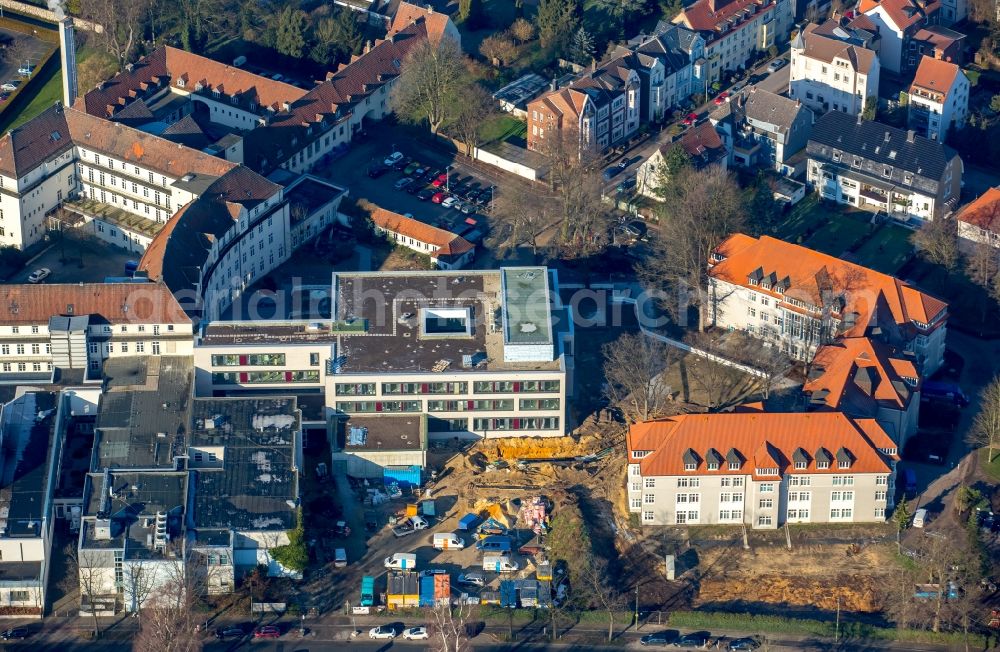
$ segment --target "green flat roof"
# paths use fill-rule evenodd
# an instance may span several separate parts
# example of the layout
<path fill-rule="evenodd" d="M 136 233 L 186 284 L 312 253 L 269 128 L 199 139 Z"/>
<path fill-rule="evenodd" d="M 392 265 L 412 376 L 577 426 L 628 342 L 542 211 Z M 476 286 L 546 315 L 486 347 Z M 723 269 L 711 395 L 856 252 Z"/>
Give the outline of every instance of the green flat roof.
<path fill-rule="evenodd" d="M 501 269 L 506 326 L 505 341 L 511 344 L 540 345 L 552 343 L 551 322 L 551 312 L 547 270 L 543 267 L 517 267 Z"/>

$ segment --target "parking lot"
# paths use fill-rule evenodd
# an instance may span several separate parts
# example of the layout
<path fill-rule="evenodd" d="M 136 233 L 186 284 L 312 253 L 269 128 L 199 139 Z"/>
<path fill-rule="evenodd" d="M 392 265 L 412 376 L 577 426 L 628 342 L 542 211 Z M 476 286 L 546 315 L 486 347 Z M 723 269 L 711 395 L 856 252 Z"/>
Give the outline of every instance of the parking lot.
<path fill-rule="evenodd" d="M 0 84 L 12 81 L 18 81 L 22 85 L 27 80 L 18 73 L 18 68 L 26 63 L 32 66 L 33 70 L 37 71 L 39 62 L 54 46 L 28 34 L 7 29 L 0 29 L 0 42 L 4 48 L 0 53 L 0 75 Z M 20 42 L 18 46 L 23 57 L 18 57 L 18 60 L 12 60 L 11 54 L 15 40 Z"/>
<path fill-rule="evenodd" d="M 33 271 L 41 268 L 50 269 L 51 275 L 43 282 L 50 283 L 101 282 L 108 276 L 120 277 L 125 275 L 125 263 L 130 260 L 138 260 L 136 255 L 92 239 L 81 241 L 68 236 L 64 243 L 57 242 L 24 268 L 7 279 L 7 283 L 24 283 Z"/>
<path fill-rule="evenodd" d="M 490 185 L 495 187 L 492 192 L 495 197 L 502 189 L 499 185 L 464 163 L 461 157 L 450 157 L 411 140 L 392 136 L 392 131 L 385 134 L 372 134 L 365 138 L 359 138 L 346 155 L 331 162 L 316 173 L 349 188 L 352 198 L 368 200 L 382 207 L 404 215 L 408 214 L 421 221 L 473 239 L 476 231 L 484 235 L 488 226 L 485 214 L 489 212 Z M 445 195 L 459 195 L 459 184 L 464 184 L 463 198 L 471 190 L 485 191 L 485 196 L 475 208 L 468 213 L 436 203 L 425 193 L 422 199 L 418 198 L 419 191 L 429 189 L 436 175 L 449 173 L 449 187 L 444 190 Z M 389 169 L 375 179 L 368 175 L 373 168 L 383 169 L 385 160 L 395 150 L 411 160 L 401 170 Z M 424 168 L 424 172 L 420 179 L 410 183 L 406 188 L 397 189 L 396 184 L 402 179 L 415 177 L 403 173 L 407 166 Z"/>

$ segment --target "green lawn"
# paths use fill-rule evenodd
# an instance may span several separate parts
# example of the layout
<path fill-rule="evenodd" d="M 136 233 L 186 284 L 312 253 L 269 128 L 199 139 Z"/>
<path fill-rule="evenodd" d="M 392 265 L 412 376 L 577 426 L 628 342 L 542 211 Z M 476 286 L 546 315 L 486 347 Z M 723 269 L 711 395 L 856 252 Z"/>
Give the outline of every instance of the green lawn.
<path fill-rule="evenodd" d="M 818 230 L 807 240 L 806 245 L 812 248 L 831 255 L 840 257 L 858 243 L 861 239 L 869 234 L 872 227 L 865 222 L 850 215 L 837 212 L 832 212 L 825 225 Z"/>
<path fill-rule="evenodd" d="M 896 224 L 889 223 L 883 225 L 870 237 L 865 239 L 859 249 L 855 252 L 860 264 L 888 274 L 896 274 L 912 255 L 913 248 L 910 239 L 912 231 Z"/>
<path fill-rule="evenodd" d="M 810 194 L 793 207 L 784 223 L 779 228 L 776 235 L 789 242 L 798 243 L 800 237 L 804 237 L 805 233 L 811 228 L 817 219 L 826 219 L 821 217 L 817 208 L 821 209 L 817 194 Z"/>
<path fill-rule="evenodd" d="M 483 126 L 483 131 L 481 136 L 484 143 L 488 143 L 496 141 L 504 141 L 513 138 L 522 140 L 526 137 L 527 127 L 526 123 L 523 121 L 508 115 L 502 115 L 496 117 Z"/>

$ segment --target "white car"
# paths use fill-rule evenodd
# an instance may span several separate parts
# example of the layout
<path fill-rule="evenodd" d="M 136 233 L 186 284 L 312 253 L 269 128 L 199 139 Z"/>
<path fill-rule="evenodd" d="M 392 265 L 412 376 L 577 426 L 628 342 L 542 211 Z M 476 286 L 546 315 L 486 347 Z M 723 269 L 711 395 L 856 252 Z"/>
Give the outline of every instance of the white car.
<path fill-rule="evenodd" d="M 391 167 L 397 162 L 403 158 L 403 153 L 396 151 L 389 155 L 383 162 L 384 166 Z"/>
<path fill-rule="evenodd" d="M 12 80 L 0 85 L 0 90 L 11 92 L 15 91 L 19 86 L 21 82 L 20 80 Z"/>
<path fill-rule="evenodd" d="M 449 196 L 442 201 L 441 205 L 446 208 L 452 208 L 459 204 L 459 200 L 452 196 Z"/>
<path fill-rule="evenodd" d="M 39 268 L 31 273 L 27 279 L 29 283 L 39 283 L 43 281 L 51 275 L 51 271 L 47 268 Z"/>
<path fill-rule="evenodd" d="M 33 66 L 29 65 L 23 65 L 18 69 L 18 73 L 22 76 L 26 77 L 30 76 L 33 71 Z"/>
<path fill-rule="evenodd" d="M 771 73 L 775 72 L 784 66 L 788 62 L 783 58 L 779 59 L 775 59 L 768 65 L 767 70 Z"/>
<path fill-rule="evenodd" d="M 394 626 L 379 626 L 372 628 L 369 632 L 370 639 L 391 640 L 397 636 Z"/>
<path fill-rule="evenodd" d="M 426 627 L 413 627 L 403 631 L 403 637 L 407 640 L 425 640 L 429 639 L 429 633 Z"/>

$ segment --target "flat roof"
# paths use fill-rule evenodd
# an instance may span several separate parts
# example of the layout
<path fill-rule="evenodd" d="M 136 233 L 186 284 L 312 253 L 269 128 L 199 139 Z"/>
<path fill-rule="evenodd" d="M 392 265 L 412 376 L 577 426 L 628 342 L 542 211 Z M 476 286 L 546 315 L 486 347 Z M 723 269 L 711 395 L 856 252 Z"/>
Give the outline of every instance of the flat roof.
<path fill-rule="evenodd" d="M 265 320 L 249 322 L 211 322 L 203 327 L 199 340 L 199 345 L 266 344 L 272 345 L 284 342 L 314 342 L 321 343 L 335 341 L 337 335 L 336 326 L 328 320 L 317 319 L 308 321 L 279 321 Z"/>
<path fill-rule="evenodd" d="M 186 436 L 189 420 L 190 398 L 192 394 L 193 370 L 191 358 L 185 356 L 137 357 L 111 358 L 105 364 L 105 390 L 99 402 L 94 444 L 97 451 L 93 471 L 109 468 L 173 468 L 174 456 L 186 454 Z"/>
<path fill-rule="evenodd" d="M 290 219 L 293 226 L 307 217 L 323 206 L 344 195 L 347 191 L 343 188 L 309 175 L 303 175 L 284 190 L 284 197 L 292 207 L 300 205 L 305 207 L 305 212 L 300 214 L 296 209 L 292 211 Z"/>
<path fill-rule="evenodd" d="M 412 414 L 410 415 L 353 415 L 348 418 L 340 420 L 337 431 L 337 447 L 345 452 L 364 451 L 418 451 L 427 449 L 427 414 Z"/>
<path fill-rule="evenodd" d="M 513 268 L 508 270 L 437 272 L 343 273 L 335 275 L 333 322 L 340 329 L 334 368 L 336 374 L 387 372 L 447 372 L 505 370 L 558 370 L 562 364 L 554 349 L 550 360 L 505 361 L 504 321 L 510 318 L 516 332 L 513 344 L 544 344 L 552 342 L 551 307 L 547 294 L 550 289 L 545 268 Z M 464 310 L 471 321 L 463 331 L 446 334 L 424 332 L 426 309 L 448 310 L 451 315 Z M 511 274 L 511 284 L 507 292 L 502 288 L 501 273 Z M 531 278 L 519 278 L 525 269 L 535 272 Z M 503 309 L 505 301 L 512 302 L 513 311 Z M 546 293 L 544 302 L 539 293 Z M 537 326 L 533 332 L 528 324 Z"/>
<path fill-rule="evenodd" d="M 155 533 L 157 512 L 167 513 L 167 530 L 171 541 L 176 541 L 183 535 L 184 513 L 187 503 L 189 475 L 187 471 L 110 471 L 106 473 L 91 473 L 86 476 L 84 516 L 96 516 L 106 504 L 111 522 L 111 542 L 93 539 L 93 529 L 85 531 L 85 540 L 90 547 L 120 546 L 125 545 L 128 559 L 164 556 L 165 551 L 157 551 Z"/>
<path fill-rule="evenodd" d="M 192 406 L 191 447 L 222 447 L 221 465 L 214 467 L 198 467 L 195 472 L 194 526 L 198 529 L 231 528 L 244 531 L 287 530 L 295 526 L 295 502 L 298 498 L 298 475 L 295 457 L 301 426 L 301 416 L 295 397 L 257 397 L 195 399 Z"/>
<path fill-rule="evenodd" d="M 0 533 L 7 537 L 39 537 L 48 499 L 47 482 L 50 469 L 49 455 L 52 444 L 57 396 L 54 392 L 28 392 L 2 407 L 2 451 L 0 457 Z"/>

